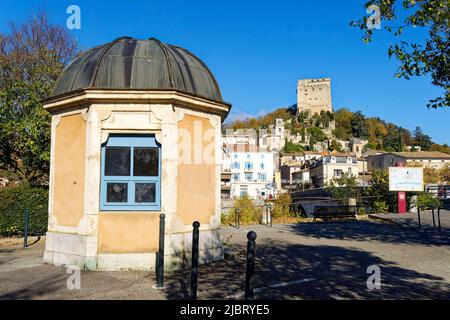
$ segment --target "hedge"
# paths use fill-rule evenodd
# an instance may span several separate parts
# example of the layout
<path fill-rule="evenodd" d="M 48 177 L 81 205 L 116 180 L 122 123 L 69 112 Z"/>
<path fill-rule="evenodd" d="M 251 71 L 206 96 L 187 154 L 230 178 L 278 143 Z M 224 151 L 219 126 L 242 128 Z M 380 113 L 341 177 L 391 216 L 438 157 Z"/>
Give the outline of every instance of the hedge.
<path fill-rule="evenodd" d="M 47 230 L 48 220 L 48 190 L 38 187 L 32 187 L 27 184 L 19 184 L 21 185 L 0 189 L 0 237 L 24 236 L 25 209 L 29 209 L 28 235 L 33 236 L 44 235 Z"/>

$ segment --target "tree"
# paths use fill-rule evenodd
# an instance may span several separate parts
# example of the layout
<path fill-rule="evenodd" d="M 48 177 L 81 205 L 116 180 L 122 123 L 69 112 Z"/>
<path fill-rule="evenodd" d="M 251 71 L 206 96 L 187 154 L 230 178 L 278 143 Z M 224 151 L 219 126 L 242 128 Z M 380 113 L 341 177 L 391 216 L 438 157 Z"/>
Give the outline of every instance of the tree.
<path fill-rule="evenodd" d="M 375 145 L 377 144 L 385 138 L 388 133 L 384 123 L 378 118 L 368 118 L 366 122 L 369 142 Z"/>
<path fill-rule="evenodd" d="M 244 119 L 237 119 L 225 125 L 226 128 L 230 128 L 235 130 L 240 129 L 254 129 L 256 130 L 260 128 L 268 128 L 269 126 L 274 124 L 276 119 L 279 118 L 285 120 L 290 119 L 296 115 L 291 112 L 293 112 L 292 107 L 287 108 L 279 108 L 274 111 L 258 117 L 248 117 Z"/>
<path fill-rule="evenodd" d="M 46 178 L 49 170 L 50 128 L 50 116 L 42 107 L 41 100 L 48 97 L 55 82 L 63 69 L 79 52 L 77 43 L 65 28 L 51 24 L 44 12 L 40 12 L 19 26 L 12 23 L 8 34 L 0 34 L 0 168 L 14 173 L 19 179 L 35 182 Z"/>
<path fill-rule="evenodd" d="M 367 138 L 368 135 L 366 121 L 365 117 L 362 113 L 361 111 L 357 111 L 357 112 L 353 114 L 353 116 L 351 120 L 351 124 L 352 134 L 354 137 L 361 138 Z"/>
<path fill-rule="evenodd" d="M 329 146 L 329 151 L 333 151 L 342 152 L 342 150 L 341 146 L 336 140 L 332 140 Z"/>
<path fill-rule="evenodd" d="M 442 183 L 450 183 L 450 165 L 446 165 L 439 170 L 439 174 L 440 180 Z"/>
<path fill-rule="evenodd" d="M 332 115 L 329 111 L 325 112 L 324 110 L 321 110 L 320 115 L 320 121 L 323 127 L 324 128 L 328 128 L 332 119 L 331 117 Z"/>
<path fill-rule="evenodd" d="M 440 177 L 439 173 L 440 173 L 437 169 L 425 167 L 424 169 L 423 167 L 423 175 L 424 183 L 427 184 L 435 184 L 440 182 Z"/>
<path fill-rule="evenodd" d="M 301 145 L 295 144 L 287 140 L 287 138 L 286 137 L 285 142 L 284 151 L 287 153 L 295 153 L 302 152 L 304 151 Z"/>
<path fill-rule="evenodd" d="M 446 144 L 441 145 L 437 144 L 433 144 L 430 149 L 432 151 L 437 151 L 445 153 L 450 154 L 450 147 Z"/>
<path fill-rule="evenodd" d="M 387 205 L 389 210 L 392 212 L 396 208 L 397 204 L 396 193 L 389 191 L 389 173 L 385 170 L 374 169 L 371 173 L 371 177 L 370 186 L 367 191 L 372 210 L 376 211 L 380 211 L 379 208 Z"/>
<path fill-rule="evenodd" d="M 436 108 L 450 105 L 450 23 L 449 15 L 450 9 L 450 2 L 445 0 L 371 0 L 366 3 L 365 7 L 379 8 L 379 12 L 383 29 L 397 37 L 399 42 L 391 45 L 388 50 L 389 57 L 395 56 L 401 64 L 396 73 L 396 77 L 408 79 L 414 76 L 431 76 L 433 85 L 440 87 L 444 90 L 443 95 L 431 100 L 426 106 Z M 367 43 L 371 42 L 374 34 L 372 24 L 367 22 L 373 22 L 373 12 L 359 20 L 350 22 L 352 26 L 357 26 L 364 31 L 363 41 Z M 403 31 L 407 29 L 411 34 L 416 27 L 423 29 L 429 34 L 422 43 L 409 42 L 402 38 Z M 399 16 L 405 16 L 404 21 L 399 21 Z"/>
<path fill-rule="evenodd" d="M 318 127 L 312 127 L 307 130 L 311 138 L 310 139 L 310 140 L 319 141 L 324 141 L 326 138 L 326 136 L 324 132 Z"/>
<path fill-rule="evenodd" d="M 421 147 L 423 151 L 430 150 L 433 143 L 431 139 L 427 134 L 426 136 L 418 125 L 413 132 L 413 140 L 414 144 L 419 146 Z"/>
<path fill-rule="evenodd" d="M 349 110 L 345 108 L 343 108 L 336 111 L 334 116 L 335 120 L 335 125 L 336 129 L 332 133 L 340 140 L 348 140 L 352 137 L 351 122 L 353 117 L 353 113 Z"/>
<path fill-rule="evenodd" d="M 326 191 L 331 193 L 332 197 L 337 200 L 341 204 L 348 204 L 348 199 L 353 198 L 359 198 L 359 191 L 357 177 L 354 175 L 348 173 L 344 173 L 341 177 L 333 179 L 325 188 Z"/>

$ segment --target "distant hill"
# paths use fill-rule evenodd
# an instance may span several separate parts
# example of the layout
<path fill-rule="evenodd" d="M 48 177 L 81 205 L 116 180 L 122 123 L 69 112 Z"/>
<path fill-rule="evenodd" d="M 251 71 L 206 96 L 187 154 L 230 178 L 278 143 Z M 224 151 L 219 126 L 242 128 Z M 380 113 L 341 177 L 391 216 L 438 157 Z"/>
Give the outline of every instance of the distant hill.
<path fill-rule="evenodd" d="M 377 117 L 367 117 L 360 111 L 353 112 L 346 108 L 342 108 L 334 112 L 335 128 L 332 132 L 336 139 L 347 141 L 353 137 L 370 141 L 366 148 L 388 151 L 405 151 L 405 146 L 420 146 L 421 150 L 426 151 L 438 151 L 450 154 L 450 147 L 446 144 L 438 144 L 432 141 L 432 139 L 422 131 L 420 127 L 416 127 L 412 132 L 393 123 L 381 119 Z M 291 120 L 289 127 L 292 133 L 303 131 L 306 129 L 301 115 L 298 115 L 296 105 L 284 108 L 279 108 L 263 116 L 252 118 L 248 118 L 234 121 L 224 125 L 224 129 L 251 129 L 268 128 L 269 125 L 274 124 L 277 117 L 285 120 Z"/>

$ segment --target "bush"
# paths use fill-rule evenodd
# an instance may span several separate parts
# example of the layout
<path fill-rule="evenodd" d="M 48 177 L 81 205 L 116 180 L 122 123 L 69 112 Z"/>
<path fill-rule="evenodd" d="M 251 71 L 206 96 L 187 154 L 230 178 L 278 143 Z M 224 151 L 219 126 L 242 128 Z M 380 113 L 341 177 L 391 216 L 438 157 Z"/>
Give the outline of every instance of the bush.
<path fill-rule="evenodd" d="M 388 213 L 389 211 L 389 207 L 385 201 L 383 201 L 375 200 L 372 204 L 371 208 L 371 212 L 374 213 Z"/>
<path fill-rule="evenodd" d="M 378 206 L 378 209 L 383 209 L 383 203 L 388 207 L 387 210 L 389 212 L 394 212 L 397 207 L 397 192 L 389 192 L 389 175 L 387 170 L 383 170 L 373 169 L 372 173 L 370 186 L 367 191 L 367 195 L 371 197 L 369 200 L 373 211 L 375 206 Z"/>
<path fill-rule="evenodd" d="M 29 209 L 28 236 L 44 235 L 47 230 L 48 220 L 48 190 L 37 187 L 32 187 L 24 183 L 16 186 L 0 189 L 0 236 L 8 237 L 15 236 L 23 236 L 24 232 L 24 226 L 25 218 L 24 214 L 26 209 Z"/>
<path fill-rule="evenodd" d="M 257 222 L 259 221 L 261 213 L 261 208 L 257 207 L 253 202 L 253 200 L 246 195 L 243 196 L 235 200 L 234 206 L 236 209 L 240 209 L 240 221 L 244 223 Z M 234 218 L 234 212 L 233 214 L 233 220 Z"/>
<path fill-rule="evenodd" d="M 296 215 L 290 211 L 292 201 L 289 193 L 281 193 L 283 194 L 279 194 L 274 202 L 273 213 L 273 218 L 282 217 L 287 217 L 294 216 Z"/>
<path fill-rule="evenodd" d="M 439 199 L 434 197 L 430 194 L 426 193 L 423 192 L 418 195 L 416 205 L 421 209 L 435 209 L 439 207 L 440 203 Z"/>

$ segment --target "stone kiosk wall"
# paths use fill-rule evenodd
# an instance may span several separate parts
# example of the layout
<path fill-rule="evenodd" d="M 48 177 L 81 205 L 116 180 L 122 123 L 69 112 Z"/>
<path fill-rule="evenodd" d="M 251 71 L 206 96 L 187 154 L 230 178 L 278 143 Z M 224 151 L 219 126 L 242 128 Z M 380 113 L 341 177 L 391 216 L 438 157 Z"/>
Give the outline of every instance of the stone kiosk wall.
<path fill-rule="evenodd" d="M 189 108 L 177 103 L 96 103 L 52 111 L 52 135 L 51 158 L 49 224 L 44 260 L 48 263 L 59 265 L 77 265 L 83 268 L 95 270 L 137 269 L 144 270 L 154 268 L 159 236 L 159 213 L 166 214 L 165 257 L 166 266 L 175 268 L 189 263 L 192 237 L 192 221 L 200 221 L 200 258 L 203 263 L 224 259 L 220 234 L 220 138 L 221 116 L 216 112 L 205 112 L 203 108 Z M 161 211 L 100 211 L 101 145 L 107 141 L 109 134 L 152 134 L 161 145 Z M 50 111 L 56 105 L 49 105 Z"/>

